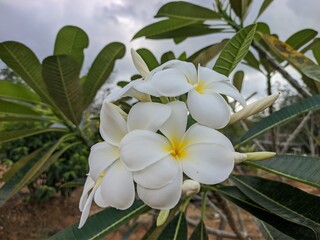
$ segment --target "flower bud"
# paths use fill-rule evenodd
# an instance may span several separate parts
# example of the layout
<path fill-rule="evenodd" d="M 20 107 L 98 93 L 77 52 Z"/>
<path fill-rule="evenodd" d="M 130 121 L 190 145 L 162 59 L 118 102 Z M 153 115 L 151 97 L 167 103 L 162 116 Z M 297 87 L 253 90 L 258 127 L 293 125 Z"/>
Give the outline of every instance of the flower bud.
<path fill-rule="evenodd" d="M 247 157 L 246 161 L 258 161 L 267 159 L 275 156 L 277 154 L 274 152 L 252 152 L 250 153 L 246 153 Z"/>
<path fill-rule="evenodd" d="M 149 71 L 148 67 L 140 55 L 133 49 L 131 49 L 131 54 L 133 61 L 134 64 L 139 73 L 141 74 L 142 78 L 144 78 L 148 75 L 150 71 Z"/>
<path fill-rule="evenodd" d="M 280 94 L 278 93 L 279 94 L 274 94 L 263 98 L 259 100 L 248 105 L 239 111 L 235 113 L 232 115 L 231 116 L 229 123 L 230 124 L 234 123 L 240 120 L 248 118 L 250 116 L 260 112 L 272 105 L 278 98 Z"/>
<path fill-rule="evenodd" d="M 191 196 L 197 194 L 200 190 L 201 187 L 199 182 L 198 182 L 190 179 L 183 181 L 182 190 L 183 194 L 185 194 L 187 196 Z"/>
<path fill-rule="evenodd" d="M 247 159 L 247 155 L 244 153 L 234 152 L 234 158 L 235 164 L 238 164 L 246 160 Z"/>
<path fill-rule="evenodd" d="M 157 216 L 156 226 L 158 227 L 164 224 L 167 219 L 169 215 L 170 210 L 161 210 L 159 213 L 158 218 Z"/>

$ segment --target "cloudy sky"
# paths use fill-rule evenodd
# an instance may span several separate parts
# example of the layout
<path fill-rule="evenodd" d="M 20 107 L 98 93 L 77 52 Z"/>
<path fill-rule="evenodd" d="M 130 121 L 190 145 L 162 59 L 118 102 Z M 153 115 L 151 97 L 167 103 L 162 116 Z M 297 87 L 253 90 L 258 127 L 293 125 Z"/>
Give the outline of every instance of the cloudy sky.
<path fill-rule="evenodd" d="M 144 26 L 156 21 L 153 17 L 161 6 L 170 1 L 158 0 L 141 0 L 137 1 L 127 0 L 23 0 L 0 0 L 0 42 L 10 40 L 19 41 L 31 48 L 41 60 L 52 53 L 55 37 L 59 29 L 66 25 L 75 25 L 86 31 L 89 36 L 90 44 L 86 54 L 84 69 L 88 69 L 94 58 L 105 45 L 113 41 L 119 41 L 125 43 L 128 49 L 132 48 L 147 47 L 159 57 L 163 52 L 171 50 L 178 54 L 184 51 L 189 55 L 197 50 L 226 36 L 220 36 L 200 37 L 188 40 L 176 46 L 171 39 L 159 41 L 140 39 L 131 41 L 132 36 Z M 270 7 L 262 16 L 260 20 L 268 23 L 273 33 L 277 33 L 283 41 L 296 31 L 306 28 L 311 28 L 320 31 L 320 1 L 312 0 L 274 0 Z M 128 79 L 135 71 L 129 55 L 129 51 L 127 51 L 125 58 L 117 63 L 113 77 L 116 81 Z M 261 91 L 265 87 L 263 77 L 253 71 L 244 68 L 247 73 L 246 77 L 247 85 L 245 90 L 248 96 L 257 86 Z M 251 13 L 248 17 L 248 24 L 254 18 L 263 0 L 254 0 Z M 212 0 L 194 0 L 190 1 L 212 9 Z M 274 81 L 281 80 L 281 76 L 275 76 Z"/>

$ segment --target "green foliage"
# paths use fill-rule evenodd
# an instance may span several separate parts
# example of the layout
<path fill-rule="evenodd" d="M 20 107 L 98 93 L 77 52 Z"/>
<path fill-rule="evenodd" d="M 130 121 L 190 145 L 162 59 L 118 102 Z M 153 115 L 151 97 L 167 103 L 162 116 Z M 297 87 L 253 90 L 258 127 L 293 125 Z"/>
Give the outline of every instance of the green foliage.
<path fill-rule="evenodd" d="M 161 240 L 171 239 L 174 240 L 180 240 L 187 239 L 187 224 L 185 214 L 182 212 L 176 216 L 165 228 L 162 232 L 158 239 Z"/>

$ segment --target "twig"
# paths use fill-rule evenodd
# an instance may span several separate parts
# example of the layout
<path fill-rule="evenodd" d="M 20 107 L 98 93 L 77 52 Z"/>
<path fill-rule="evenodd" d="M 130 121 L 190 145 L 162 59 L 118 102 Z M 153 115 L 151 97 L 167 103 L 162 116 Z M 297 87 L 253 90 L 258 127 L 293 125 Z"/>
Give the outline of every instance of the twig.
<path fill-rule="evenodd" d="M 238 237 L 234 234 L 227 231 L 220 230 L 212 227 L 206 226 L 205 226 L 207 231 L 209 234 L 213 234 L 220 237 L 232 239 L 238 239 Z M 187 218 L 188 225 L 189 224 L 193 226 L 197 226 L 198 224 L 197 222 L 189 218 Z"/>
<path fill-rule="evenodd" d="M 290 145 L 290 144 L 302 130 L 310 118 L 310 117 L 312 113 L 310 111 L 303 119 L 298 126 L 294 131 L 293 133 L 288 136 L 290 137 L 288 137 L 285 145 L 281 151 L 281 155 L 282 154 L 286 153 Z"/>

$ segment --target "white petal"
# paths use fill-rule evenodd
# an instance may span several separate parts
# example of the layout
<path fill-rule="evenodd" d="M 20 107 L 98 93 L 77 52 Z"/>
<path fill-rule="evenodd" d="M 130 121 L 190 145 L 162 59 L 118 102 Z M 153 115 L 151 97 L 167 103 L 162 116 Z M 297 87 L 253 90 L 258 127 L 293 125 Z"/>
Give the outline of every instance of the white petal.
<path fill-rule="evenodd" d="M 161 95 L 157 90 L 155 86 L 154 87 L 154 82 L 148 79 L 147 79 L 136 85 L 134 85 L 134 89 L 142 93 L 148 94 L 156 97 L 160 97 Z"/>
<path fill-rule="evenodd" d="M 156 73 L 154 75 L 150 81 L 154 83 L 153 84 L 156 90 L 161 96 L 174 97 L 179 96 L 189 91 L 195 87 L 189 83 L 187 77 L 180 71 L 176 69 L 172 68 L 168 68 L 168 69 L 163 70 Z"/>
<path fill-rule="evenodd" d="M 122 140 L 120 144 L 120 152 L 121 158 L 126 166 L 130 171 L 137 171 L 141 170 L 162 159 L 170 154 L 170 151 L 168 151 L 171 145 L 167 139 L 161 135 L 150 131 L 144 130 L 135 130 L 128 133 Z"/>
<path fill-rule="evenodd" d="M 94 186 L 95 183 L 92 178 L 88 175 L 85 182 L 82 194 L 80 198 L 79 204 L 79 208 L 80 212 L 82 212 L 87 201 L 89 192 Z"/>
<path fill-rule="evenodd" d="M 225 147 L 221 145 L 207 143 L 205 144 L 195 144 L 188 147 L 184 149 L 185 153 L 185 158 L 180 159 L 183 168 L 183 172 L 189 177 L 194 180 L 204 184 L 216 184 L 221 182 L 228 178 L 234 167 L 234 163 L 233 152 L 231 152 Z"/>
<path fill-rule="evenodd" d="M 94 195 L 94 200 L 97 205 L 102 208 L 106 208 L 106 207 L 110 206 L 102 196 L 101 193 L 101 184 L 97 189 Z"/>
<path fill-rule="evenodd" d="M 168 210 L 174 207 L 178 202 L 181 196 L 182 180 L 182 173 L 180 169 L 179 172 L 175 180 L 170 184 L 162 188 L 157 189 L 153 189 L 143 188 L 142 186 L 138 185 L 137 186 L 137 192 L 139 196 L 146 204 L 155 209 L 164 210 Z"/>
<path fill-rule="evenodd" d="M 163 187 L 173 182 L 175 179 L 178 173 L 179 169 L 179 165 L 177 161 L 170 155 L 166 157 L 144 169 L 133 173 L 133 177 L 135 182 L 143 187 L 153 189 L 155 189 Z"/>
<path fill-rule="evenodd" d="M 167 104 L 167 105 L 171 107 L 172 111 L 171 115 L 168 119 L 160 129 L 160 130 L 170 141 L 170 142 L 174 145 L 178 144 L 182 138 L 185 132 L 187 124 L 188 111 L 186 106 L 184 102 L 179 101 L 175 101 Z"/>
<path fill-rule="evenodd" d="M 135 129 L 149 130 L 155 132 L 158 130 L 169 117 L 171 113 L 171 109 L 170 107 L 163 104 L 150 102 L 151 103 L 138 103 L 133 106 L 130 111 L 128 115 L 127 126 L 128 124 L 128 131 L 137 130 Z"/>
<path fill-rule="evenodd" d="M 78 227 L 79 229 L 82 228 L 82 227 L 85 223 L 89 215 L 91 206 L 92 205 L 92 201 L 96 190 L 97 188 L 97 186 L 95 186 L 89 195 L 82 212 L 79 225 Z"/>
<path fill-rule="evenodd" d="M 218 94 L 210 93 L 199 94 L 197 91 L 192 90 L 188 94 L 187 102 L 189 110 L 191 115 L 198 123 L 215 129 L 219 129 L 225 127 L 229 121 L 230 117 L 230 110 L 228 105 L 223 98 L 223 97 Z"/>
<path fill-rule="evenodd" d="M 105 142 L 101 142 L 92 146 L 91 149 L 89 156 L 89 170 L 90 175 L 94 181 L 98 181 L 97 180 L 101 173 L 117 159 L 120 157 L 119 148 L 111 145 L 109 143 Z"/>
<path fill-rule="evenodd" d="M 211 92 L 223 94 L 227 96 L 229 96 L 238 101 L 242 106 L 246 106 L 247 105 L 245 100 L 244 98 L 239 92 L 230 82 L 226 81 L 222 81 L 218 82 L 215 82 L 211 84 L 210 85 L 206 91 Z"/>
<path fill-rule="evenodd" d="M 209 68 L 205 67 L 198 66 L 198 81 L 200 82 L 204 82 L 205 84 L 206 85 L 226 79 L 227 78 L 223 75 Z"/>
<path fill-rule="evenodd" d="M 204 143 L 212 143 L 222 145 L 226 147 L 229 151 L 233 152 L 234 150 L 233 146 L 230 140 L 224 135 L 218 131 L 208 127 L 197 124 L 193 124 L 187 131 L 183 140 L 186 144 L 186 147 L 193 144 Z"/>
<path fill-rule="evenodd" d="M 169 64 L 164 68 L 172 68 L 177 69 L 184 73 L 184 74 L 187 78 L 188 82 L 192 85 L 198 84 L 197 83 L 197 71 L 194 65 L 195 64 L 193 64 L 189 62 L 180 61 L 176 61 Z"/>
<path fill-rule="evenodd" d="M 150 72 L 147 65 L 146 64 L 142 58 L 135 50 L 131 48 L 131 54 L 133 61 L 134 64 L 136 68 L 139 72 L 143 78 L 147 76 L 146 75 Z"/>
<path fill-rule="evenodd" d="M 119 107 L 113 104 L 106 101 L 104 101 L 101 111 L 100 116 L 100 133 L 103 139 L 113 145 L 118 146 L 119 143 L 123 137 L 127 132 L 127 127 L 125 119 L 126 113 L 122 111 Z"/>
<path fill-rule="evenodd" d="M 133 182 L 132 173 L 127 170 L 124 166 L 121 160 L 117 161 L 107 169 L 104 177 L 101 184 L 101 194 L 106 203 L 115 208 L 123 210 L 129 208 L 133 204 L 135 197 L 134 183 Z"/>

